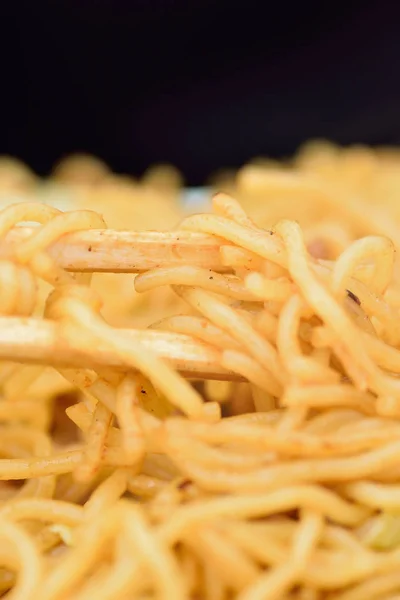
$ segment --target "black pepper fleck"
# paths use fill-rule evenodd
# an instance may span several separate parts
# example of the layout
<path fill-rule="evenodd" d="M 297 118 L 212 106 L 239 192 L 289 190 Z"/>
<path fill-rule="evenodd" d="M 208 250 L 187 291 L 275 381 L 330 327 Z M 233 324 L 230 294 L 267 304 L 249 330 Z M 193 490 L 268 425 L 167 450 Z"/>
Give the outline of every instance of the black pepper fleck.
<path fill-rule="evenodd" d="M 177 488 L 180 490 L 184 490 L 188 487 L 193 483 L 190 479 L 183 479 L 177 486 Z"/>
<path fill-rule="evenodd" d="M 359 305 L 361 305 L 361 302 L 359 298 L 353 293 L 349 290 L 346 290 L 348 297 L 352 299 L 353 301 Z"/>

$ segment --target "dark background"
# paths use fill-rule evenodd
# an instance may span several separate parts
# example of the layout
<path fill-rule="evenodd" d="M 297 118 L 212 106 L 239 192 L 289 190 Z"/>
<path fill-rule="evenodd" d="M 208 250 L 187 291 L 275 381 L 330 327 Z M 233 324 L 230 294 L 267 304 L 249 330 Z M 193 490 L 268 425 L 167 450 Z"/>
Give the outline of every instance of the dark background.
<path fill-rule="evenodd" d="M 342 143 L 395 143 L 400 141 L 400 4 L 395 0 L 366 0 L 342 2 L 305 1 L 301 2 L 245 2 L 198 0 L 32 0 L 28 2 L 0 0 L 0 152 L 20 157 L 40 173 L 46 173 L 55 161 L 68 152 L 85 151 L 99 155 L 117 171 L 139 174 L 151 163 L 169 160 L 181 169 L 190 185 L 200 184 L 215 168 L 237 166 L 255 155 L 283 156 L 292 153 L 306 138 L 327 137 Z"/>

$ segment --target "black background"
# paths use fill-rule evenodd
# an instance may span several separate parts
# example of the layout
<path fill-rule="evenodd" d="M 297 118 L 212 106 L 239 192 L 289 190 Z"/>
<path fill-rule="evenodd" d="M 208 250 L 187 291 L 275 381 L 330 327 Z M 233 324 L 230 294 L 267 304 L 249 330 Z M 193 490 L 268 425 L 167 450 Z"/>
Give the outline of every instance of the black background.
<path fill-rule="evenodd" d="M 28 2 L 0 0 L 0 152 L 20 157 L 40 173 L 46 173 L 60 156 L 73 151 L 87 151 L 103 158 L 117 171 L 139 174 L 151 163 L 168 160 L 179 166 L 190 184 L 199 184 L 218 167 L 238 166 L 255 155 L 281 156 L 290 154 L 307 138 L 328 137 L 342 143 L 396 143 L 400 141 L 400 4 L 393 0 L 366 0 L 342 2 L 236 2 L 201 0 L 36 0 Z"/>

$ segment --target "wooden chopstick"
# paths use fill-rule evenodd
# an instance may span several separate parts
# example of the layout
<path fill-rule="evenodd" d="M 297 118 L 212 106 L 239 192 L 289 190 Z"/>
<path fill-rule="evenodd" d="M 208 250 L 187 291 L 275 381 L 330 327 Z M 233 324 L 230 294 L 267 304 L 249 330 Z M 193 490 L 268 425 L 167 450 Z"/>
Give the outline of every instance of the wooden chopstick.
<path fill-rule="evenodd" d="M 207 268 L 220 272 L 229 272 L 229 268 L 222 265 L 219 253 L 220 245 L 225 242 L 215 237 L 186 231 L 162 232 L 140 232 L 109 230 L 87 230 L 64 235 L 46 250 L 60 266 L 71 272 L 101 272 L 136 273 L 160 266 L 171 266 L 188 264 Z M 10 257 L 16 246 L 32 234 L 35 228 L 25 227 L 16 227 L 9 232 L 4 240 L 0 240 L 0 258 Z"/>
<path fill-rule="evenodd" d="M 127 370 L 124 363 L 99 345 L 92 345 L 90 352 L 82 348 L 79 340 L 67 339 L 61 325 L 52 321 L 32 318 L 0 317 L 0 359 L 20 363 L 43 364 L 64 368 L 92 368 L 109 366 L 119 369 Z M 152 330 L 140 330 L 118 329 L 134 343 L 139 342 L 165 360 L 188 379 L 240 380 L 240 377 L 228 371 L 219 365 L 220 355 L 218 351 L 204 343 L 182 334 Z"/>

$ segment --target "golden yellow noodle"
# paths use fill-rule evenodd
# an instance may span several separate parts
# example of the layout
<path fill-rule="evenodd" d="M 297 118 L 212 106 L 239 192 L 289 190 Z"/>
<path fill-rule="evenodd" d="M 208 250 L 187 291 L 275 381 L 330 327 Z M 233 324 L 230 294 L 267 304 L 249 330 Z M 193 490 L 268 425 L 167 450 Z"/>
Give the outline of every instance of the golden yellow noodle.
<path fill-rule="evenodd" d="M 347 150 L 320 143 L 307 146 L 287 165 L 260 160 L 242 168 L 235 179 L 222 178 L 223 187 L 236 193 L 242 204 L 224 192 L 213 197 L 213 214 L 187 215 L 178 204 L 181 182 L 178 173 L 166 166 L 148 171 L 141 182 L 114 175 L 102 162 L 81 155 L 62 162 L 46 185 L 10 159 L 0 160 L 0 194 L 17 190 L 23 200 L 0 211 L 0 240 L 18 223 L 35 222 L 34 232 L 0 259 L 0 315 L 54 320 L 60 338 L 90 357 L 100 348 L 118 368 L 69 368 L 0 362 L 0 592 L 15 600 L 373 600 L 394 600 L 400 596 L 400 272 L 396 252 L 400 237 L 400 152 L 356 147 Z M 62 269 L 46 249 L 66 233 L 107 226 L 140 229 L 171 227 L 215 236 L 226 274 L 189 264 L 158 267 L 137 275 L 70 273 Z M 152 351 L 127 337 L 120 327 L 145 327 L 187 335 L 206 344 L 219 364 L 230 373 L 230 381 L 188 381 Z M 66 213 L 55 207 L 63 192 L 75 210 Z"/>

